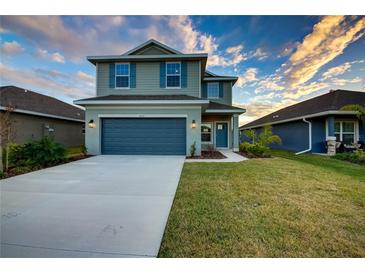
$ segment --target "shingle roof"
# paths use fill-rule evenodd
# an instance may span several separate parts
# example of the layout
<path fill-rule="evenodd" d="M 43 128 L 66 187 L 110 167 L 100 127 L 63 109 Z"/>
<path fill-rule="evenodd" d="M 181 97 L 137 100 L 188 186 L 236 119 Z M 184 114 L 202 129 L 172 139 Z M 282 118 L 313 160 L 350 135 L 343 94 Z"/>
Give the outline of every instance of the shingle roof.
<path fill-rule="evenodd" d="M 245 109 L 240 108 L 232 106 L 233 105 L 228 105 L 215 102 L 210 101 L 210 102 L 206 110 L 237 110 L 239 112 L 245 112 Z"/>
<path fill-rule="evenodd" d="M 17 109 L 19 110 L 35 112 L 44 114 L 80 120 L 85 120 L 85 111 L 79 108 L 66 103 L 55 98 L 24 89 L 14 86 L 2 86 L 0 89 L 0 106 L 5 107 L 11 106 L 15 108 L 15 112 Z"/>
<path fill-rule="evenodd" d="M 342 90 L 334 90 L 323 95 L 319 96 L 313 98 L 284 108 L 265 116 L 254 121 L 242 126 L 241 128 L 247 128 L 256 126 L 264 124 L 269 124 L 274 122 L 278 122 L 289 119 L 294 119 L 298 117 L 298 119 L 304 116 L 318 113 L 326 111 L 331 111 L 340 110 L 343 106 L 351 104 L 360 104 L 365 106 L 365 92 L 358 91 Z"/>
<path fill-rule="evenodd" d="M 78 100 L 78 102 L 96 101 L 101 100 L 99 101 L 106 100 L 124 100 L 128 101 L 141 100 L 202 100 L 201 98 L 185 95 L 109 95 L 105 96 L 101 96 L 83 99 L 82 100 Z"/>

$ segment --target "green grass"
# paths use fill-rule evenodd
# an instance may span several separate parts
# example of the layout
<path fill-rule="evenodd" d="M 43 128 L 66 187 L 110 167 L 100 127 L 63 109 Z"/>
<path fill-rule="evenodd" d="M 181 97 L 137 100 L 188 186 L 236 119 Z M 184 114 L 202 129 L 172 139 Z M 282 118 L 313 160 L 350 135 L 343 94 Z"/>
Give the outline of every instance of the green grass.
<path fill-rule="evenodd" d="M 255 159 L 239 163 L 185 163 L 182 175 L 165 232 L 159 255 L 161 257 L 365 257 L 365 168 L 361 166 L 318 155 L 304 155 L 296 156 L 288 152 L 274 151 L 275 158 L 267 159 Z"/>

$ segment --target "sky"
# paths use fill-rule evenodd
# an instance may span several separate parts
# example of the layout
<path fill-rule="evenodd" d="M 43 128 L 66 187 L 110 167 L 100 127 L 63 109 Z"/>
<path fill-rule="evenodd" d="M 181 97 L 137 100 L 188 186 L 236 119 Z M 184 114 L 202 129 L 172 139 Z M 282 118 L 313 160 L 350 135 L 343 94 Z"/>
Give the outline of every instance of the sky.
<path fill-rule="evenodd" d="M 241 125 L 284 107 L 327 92 L 332 89 L 351 89 L 365 92 L 365 16 L 0 16 L 0 23 L 0 58 L 0 85 L 13 85 L 55 97 L 69 103 L 76 99 L 95 96 L 95 67 L 85 59 L 89 55 L 104 55 L 121 54 L 138 45 L 152 38 L 185 53 L 208 52 L 207 70 L 217 74 L 238 76 L 239 78 L 233 89 L 233 104 L 244 108 L 248 111 L 239 117 Z"/>

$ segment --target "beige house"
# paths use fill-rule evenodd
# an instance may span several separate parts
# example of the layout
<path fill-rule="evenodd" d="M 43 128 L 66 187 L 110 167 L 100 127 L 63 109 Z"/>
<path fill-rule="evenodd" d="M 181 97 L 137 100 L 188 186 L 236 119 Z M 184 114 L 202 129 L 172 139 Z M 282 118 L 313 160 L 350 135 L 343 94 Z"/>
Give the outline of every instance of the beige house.
<path fill-rule="evenodd" d="M 53 137 L 55 141 L 60 143 L 67 147 L 83 145 L 85 128 L 84 119 L 85 114 L 83 110 L 54 98 L 14 86 L 4 86 L 0 88 L 0 112 L 4 113 L 9 107 L 14 109 L 10 112 L 11 122 L 11 138 L 14 143 L 22 144 L 34 140 L 38 140 L 45 136 Z"/>

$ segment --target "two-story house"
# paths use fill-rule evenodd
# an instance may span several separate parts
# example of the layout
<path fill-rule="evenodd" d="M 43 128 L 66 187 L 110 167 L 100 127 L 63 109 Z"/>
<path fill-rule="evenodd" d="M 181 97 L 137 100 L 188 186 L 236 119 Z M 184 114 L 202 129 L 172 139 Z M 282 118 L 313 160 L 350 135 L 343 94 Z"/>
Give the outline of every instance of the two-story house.
<path fill-rule="evenodd" d="M 96 66 L 96 97 L 74 101 L 75 103 L 86 108 L 86 146 L 90 154 L 132 154 L 147 155 L 151 154 L 162 155 L 190 155 L 191 146 L 195 146 L 197 155 L 202 154 L 200 150 L 222 148 L 238 150 L 239 144 L 239 131 L 238 116 L 246 110 L 232 106 L 232 88 L 238 77 L 220 76 L 206 71 L 206 66 L 208 55 L 204 53 L 194 54 L 184 54 L 155 40 L 150 40 L 121 55 L 93 56 L 86 57 L 90 62 Z"/>

